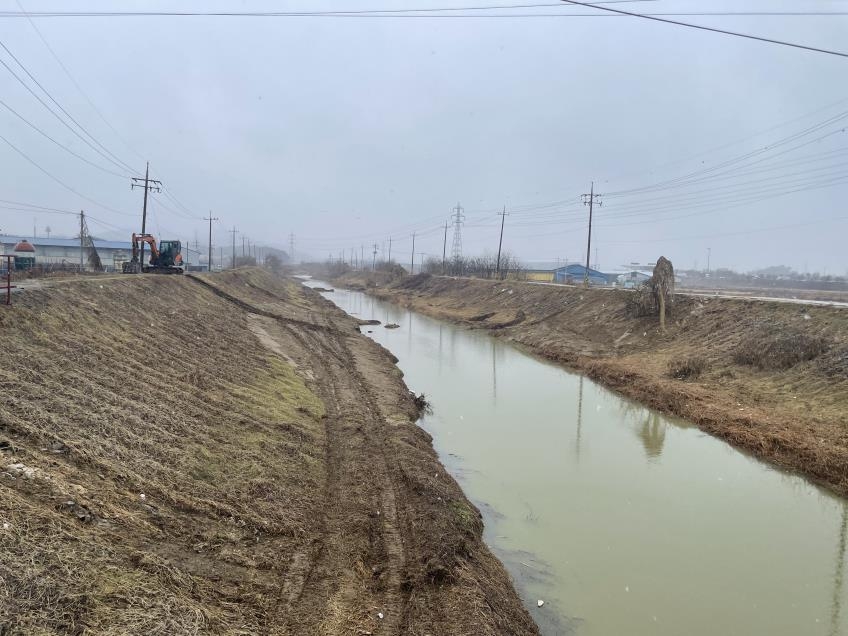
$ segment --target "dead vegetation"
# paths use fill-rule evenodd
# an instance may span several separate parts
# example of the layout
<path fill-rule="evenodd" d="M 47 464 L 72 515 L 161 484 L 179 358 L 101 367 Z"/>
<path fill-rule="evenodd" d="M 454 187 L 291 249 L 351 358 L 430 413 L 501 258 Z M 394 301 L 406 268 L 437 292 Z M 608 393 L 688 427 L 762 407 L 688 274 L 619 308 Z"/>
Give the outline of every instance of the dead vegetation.
<path fill-rule="evenodd" d="M 802 362 L 813 360 L 827 351 L 829 343 L 826 338 L 801 332 L 769 327 L 757 332 L 746 334 L 734 353 L 734 361 L 739 364 L 749 365 L 761 370 L 783 370 L 788 369 Z"/>
<path fill-rule="evenodd" d="M 668 375 L 674 379 L 683 380 L 693 380 L 698 379 L 708 366 L 706 359 L 701 356 L 695 355 L 689 355 L 684 357 L 672 359 L 668 365 Z"/>

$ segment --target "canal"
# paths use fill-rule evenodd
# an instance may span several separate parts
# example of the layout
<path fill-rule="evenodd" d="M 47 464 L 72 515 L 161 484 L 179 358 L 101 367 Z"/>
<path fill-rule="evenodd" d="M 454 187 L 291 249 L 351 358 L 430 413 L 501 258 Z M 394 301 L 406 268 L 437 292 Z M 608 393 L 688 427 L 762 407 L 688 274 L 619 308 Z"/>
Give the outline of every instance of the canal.
<path fill-rule="evenodd" d="M 434 410 L 418 423 L 431 434 L 441 459 L 485 517 L 485 540 L 507 567 L 523 600 L 545 634 L 588 636 L 752 636 L 835 636 L 848 634 L 844 580 L 848 504 L 801 478 L 776 470 L 699 431 L 696 427 L 633 403 L 581 376 L 535 358 L 484 332 L 459 328 L 352 291 L 338 290 L 324 295 L 355 318 L 380 320 L 383 325 L 363 326 L 362 331 L 396 355 L 410 389 L 426 395 Z"/>

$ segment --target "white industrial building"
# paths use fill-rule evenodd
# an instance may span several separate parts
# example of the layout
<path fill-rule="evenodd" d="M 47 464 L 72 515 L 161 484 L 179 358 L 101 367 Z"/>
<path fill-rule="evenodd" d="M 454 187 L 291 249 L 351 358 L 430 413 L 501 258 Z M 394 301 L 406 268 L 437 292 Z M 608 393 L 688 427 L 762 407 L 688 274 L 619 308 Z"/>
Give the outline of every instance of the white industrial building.
<path fill-rule="evenodd" d="M 83 262 L 87 265 L 88 258 L 82 249 L 78 238 L 69 239 L 61 238 L 38 238 L 4 235 L 0 235 L 0 254 L 13 254 L 16 245 L 23 241 L 29 242 L 35 249 L 35 265 L 40 266 L 58 265 L 73 266 L 79 266 L 83 254 Z M 107 271 L 121 271 L 123 263 L 129 261 L 132 255 L 132 249 L 130 241 L 110 241 L 98 239 L 92 239 L 102 264 Z"/>

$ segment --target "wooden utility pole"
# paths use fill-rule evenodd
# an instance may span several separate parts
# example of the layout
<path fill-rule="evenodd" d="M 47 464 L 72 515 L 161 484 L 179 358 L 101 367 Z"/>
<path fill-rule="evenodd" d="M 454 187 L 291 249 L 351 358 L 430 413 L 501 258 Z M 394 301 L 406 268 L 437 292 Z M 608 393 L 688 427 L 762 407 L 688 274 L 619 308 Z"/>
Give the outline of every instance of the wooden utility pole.
<path fill-rule="evenodd" d="M 446 243 L 447 239 L 448 221 L 445 222 L 444 231 L 443 251 L 442 270 L 442 275 L 446 274 Z"/>
<path fill-rule="evenodd" d="M 142 186 L 142 178 L 132 177 L 131 189 L 138 187 L 144 187 L 142 224 L 141 233 L 143 237 L 146 233 L 146 217 L 148 198 L 148 192 L 154 190 L 161 193 L 161 181 L 149 179 L 149 163 L 147 161 L 145 175 Z M 142 239 L 140 247 L 140 258 L 139 265 L 143 269 L 144 261 L 145 241 Z"/>
<path fill-rule="evenodd" d="M 82 272 L 84 268 L 84 211 L 80 210 L 80 272 Z"/>
<path fill-rule="evenodd" d="M 208 271 L 212 272 L 213 249 L 212 242 L 212 221 L 219 220 L 217 217 L 212 217 L 210 209 L 210 217 L 204 217 L 204 220 L 209 220 L 208 241 Z"/>
<path fill-rule="evenodd" d="M 415 245 L 415 236 L 416 236 L 415 232 L 413 232 L 412 237 L 412 251 L 411 270 L 410 274 L 414 274 L 414 267 Z"/>
<path fill-rule="evenodd" d="M 504 205 L 503 212 L 498 214 L 502 216 L 502 221 L 500 233 L 499 245 L 497 259 L 497 265 L 496 267 L 498 280 L 501 278 L 500 273 L 500 267 L 502 244 L 505 216 L 508 214 Z"/>
<path fill-rule="evenodd" d="M 603 204 L 600 200 L 601 195 L 594 193 L 593 182 L 591 182 L 590 194 L 582 194 L 584 205 L 589 205 L 589 220 L 586 257 L 586 268 L 584 274 L 584 287 L 589 287 L 589 275 L 591 251 L 591 234 L 592 226 L 593 206 L 596 202 L 599 206 Z"/>
<path fill-rule="evenodd" d="M 228 231 L 232 234 L 232 259 L 231 268 L 234 269 L 236 268 L 236 247 L 235 238 L 237 231 L 235 225 L 232 230 Z"/>
<path fill-rule="evenodd" d="M 373 245 L 373 250 L 372 267 L 372 271 L 376 271 L 376 256 L 378 252 L 378 246 L 376 242 Z"/>
<path fill-rule="evenodd" d="M 392 238 L 390 235 L 388 243 L 388 262 L 391 263 L 391 256 L 392 242 Z"/>

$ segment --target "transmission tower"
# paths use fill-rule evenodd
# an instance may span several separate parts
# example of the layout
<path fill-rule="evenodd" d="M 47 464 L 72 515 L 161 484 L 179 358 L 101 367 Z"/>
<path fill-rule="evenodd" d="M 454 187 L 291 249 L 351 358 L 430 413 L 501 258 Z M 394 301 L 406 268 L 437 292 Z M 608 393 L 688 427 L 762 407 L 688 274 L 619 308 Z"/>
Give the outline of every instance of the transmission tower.
<path fill-rule="evenodd" d="M 83 253 L 87 253 L 88 267 L 92 270 L 98 272 L 103 271 L 102 263 L 93 240 L 90 234 L 83 210 L 80 213 L 80 261 L 81 268 L 84 267 L 83 262 Z"/>
<path fill-rule="evenodd" d="M 462 245 L 461 228 L 465 218 L 464 210 L 458 202 L 456 207 L 452 209 L 452 215 L 454 230 L 452 248 L 452 260 L 459 261 L 462 256 Z"/>

